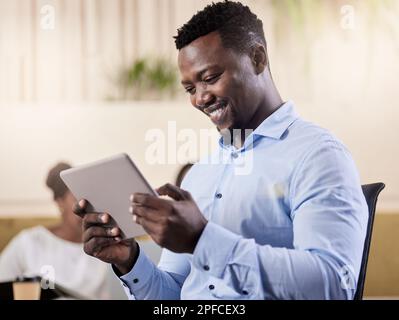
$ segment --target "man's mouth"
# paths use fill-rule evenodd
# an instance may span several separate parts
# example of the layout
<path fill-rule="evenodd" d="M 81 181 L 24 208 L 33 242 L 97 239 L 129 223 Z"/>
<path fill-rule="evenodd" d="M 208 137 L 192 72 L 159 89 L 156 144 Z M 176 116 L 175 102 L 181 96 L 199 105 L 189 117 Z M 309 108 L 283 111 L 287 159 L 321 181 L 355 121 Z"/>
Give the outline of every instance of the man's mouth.
<path fill-rule="evenodd" d="M 211 106 L 205 109 L 204 111 L 211 119 L 215 124 L 217 124 L 221 123 L 226 113 L 228 104 L 226 102 Z"/>

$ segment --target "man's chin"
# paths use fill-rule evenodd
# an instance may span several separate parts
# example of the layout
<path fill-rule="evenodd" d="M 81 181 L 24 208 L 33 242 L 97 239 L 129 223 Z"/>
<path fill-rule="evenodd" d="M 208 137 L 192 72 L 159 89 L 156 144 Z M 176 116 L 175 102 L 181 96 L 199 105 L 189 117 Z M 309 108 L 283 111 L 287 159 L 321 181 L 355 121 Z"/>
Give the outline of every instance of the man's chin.
<path fill-rule="evenodd" d="M 216 125 L 216 127 L 219 132 L 224 131 L 232 131 L 234 127 L 234 124 L 231 122 L 227 122 L 219 125 Z"/>
<path fill-rule="evenodd" d="M 216 126 L 216 128 L 218 131 L 218 132 L 222 134 L 227 132 L 230 131 L 230 127 L 222 127 L 222 128 L 218 126 Z"/>

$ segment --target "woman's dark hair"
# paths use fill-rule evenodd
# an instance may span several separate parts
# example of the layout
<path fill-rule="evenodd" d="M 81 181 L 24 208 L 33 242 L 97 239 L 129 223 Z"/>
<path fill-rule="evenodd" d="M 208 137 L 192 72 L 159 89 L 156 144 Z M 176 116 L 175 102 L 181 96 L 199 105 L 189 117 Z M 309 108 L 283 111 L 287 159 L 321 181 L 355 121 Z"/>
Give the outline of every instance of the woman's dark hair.
<path fill-rule="evenodd" d="M 175 185 L 179 187 L 181 187 L 181 184 L 185 176 L 190 169 L 193 165 L 194 164 L 189 163 L 187 164 L 186 164 L 180 169 L 176 178 Z"/>
<path fill-rule="evenodd" d="M 46 184 L 52 191 L 54 200 L 56 200 L 64 197 L 68 190 L 67 186 L 64 183 L 60 177 L 60 172 L 64 170 L 70 169 L 72 167 L 68 163 L 60 162 L 50 169 L 46 180 Z"/>

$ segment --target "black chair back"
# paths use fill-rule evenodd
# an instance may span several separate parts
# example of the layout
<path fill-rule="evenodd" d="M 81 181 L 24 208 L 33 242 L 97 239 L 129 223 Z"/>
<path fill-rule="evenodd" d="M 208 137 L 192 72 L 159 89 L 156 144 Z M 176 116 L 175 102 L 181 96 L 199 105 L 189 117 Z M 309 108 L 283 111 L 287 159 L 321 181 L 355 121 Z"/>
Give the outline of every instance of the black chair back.
<path fill-rule="evenodd" d="M 366 236 L 364 246 L 361 266 L 358 280 L 357 289 L 353 300 L 362 300 L 365 281 L 366 276 L 366 272 L 369 254 L 372 234 L 375 212 L 378 196 L 385 187 L 385 183 L 374 183 L 372 184 L 362 185 L 362 189 L 368 206 L 369 212 L 369 217 Z"/>

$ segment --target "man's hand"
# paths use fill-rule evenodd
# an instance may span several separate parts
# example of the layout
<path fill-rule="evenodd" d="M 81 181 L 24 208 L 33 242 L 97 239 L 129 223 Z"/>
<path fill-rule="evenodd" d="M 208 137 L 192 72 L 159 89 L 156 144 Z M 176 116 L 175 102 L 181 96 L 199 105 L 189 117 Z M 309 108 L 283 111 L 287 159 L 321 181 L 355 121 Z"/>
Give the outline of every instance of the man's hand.
<path fill-rule="evenodd" d="M 136 241 L 133 239 L 126 239 L 123 233 L 117 225 L 113 218 L 108 213 L 101 213 L 85 212 L 89 202 L 85 200 L 80 200 L 74 207 L 74 213 L 83 218 L 83 240 L 85 253 L 101 260 L 105 262 L 113 264 L 122 274 L 128 273 L 132 268 L 137 258 L 138 248 Z"/>
<path fill-rule="evenodd" d="M 137 223 L 141 225 L 157 244 L 172 251 L 179 253 L 193 253 L 196 245 L 207 223 L 207 221 L 200 211 L 193 199 L 190 193 L 171 184 L 167 184 L 157 189 L 158 195 L 166 195 L 176 200 L 173 201 L 146 194 L 136 193 L 131 198 L 132 204 L 131 211 L 133 214 L 133 220 Z"/>

